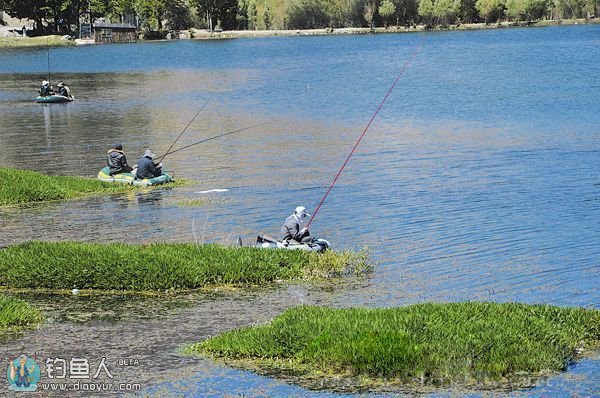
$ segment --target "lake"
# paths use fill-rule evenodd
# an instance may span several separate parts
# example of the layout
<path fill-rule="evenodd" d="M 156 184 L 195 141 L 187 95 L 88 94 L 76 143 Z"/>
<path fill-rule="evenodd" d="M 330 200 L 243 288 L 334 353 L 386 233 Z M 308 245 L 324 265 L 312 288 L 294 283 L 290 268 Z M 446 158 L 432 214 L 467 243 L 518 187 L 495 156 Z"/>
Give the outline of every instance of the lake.
<path fill-rule="evenodd" d="M 417 51 L 311 225 L 311 232 L 332 242 L 335 249 L 370 248 L 376 271 L 371 276 L 312 284 L 284 284 L 270 288 L 183 295 L 168 300 L 121 296 L 107 297 L 23 295 L 48 313 L 47 325 L 0 347 L 3 357 L 24 351 L 42 358 L 87 356 L 96 364 L 103 356 L 114 365 L 115 380 L 143 385 L 145 393 L 157 396 L 215 396 L 243 394 L 251 396 L 330 396 L 207 361 L 180 357 L 179 347 L 235 327 L 265 322 L 291 305 L 306 304 L 337 306 L 396 306 L 428 301 L 514 301 L 600 309 L 600 56 L 600 25 L 521 28 L 465 32 L 264 38 L 211 41 L 185 41 L 55 48 L 49 50 L 51 82 L 65 81 L 77 99 L 74 103 L 45 105 L 33 103 L 40 81 L 48 77 L 48 49 L 3 49 L 0 54 L 0 165 L 50 173 L 94 177 L 105 164 L 106 151 L 120 140 L 132 164 L 148 148 L 162 155 L 208 99 L 209 103 L 174 148 L 261 123 L 267 123 L 169 155 L 162 163 L 178 177 L 198 181 L 195 185 L 174 189 L 157 189 L 26 207 L 0 209 L 0 246 L 31 240 L 80 240 L 100 242 L 204 242 L 233 243 L 238 236 L 251 245 L 259 232 L 276 235 L 283 220 L 300 204 L 311 214 L 407 60 Z M 597 395 L 600 382 L 600 357 L 597 353 L 564 373 L 539 382 L 536 388 L 513 395 Z M 179 205 L 190 198 L 208 201 L 207 205 L 191 207 Z M 139 359 L 139 366 L 117 366 L 122 357 Z M 433 395 L 452 395 L 451 389 Z M 200 193 L 216 188 L 228 191 Z"/>

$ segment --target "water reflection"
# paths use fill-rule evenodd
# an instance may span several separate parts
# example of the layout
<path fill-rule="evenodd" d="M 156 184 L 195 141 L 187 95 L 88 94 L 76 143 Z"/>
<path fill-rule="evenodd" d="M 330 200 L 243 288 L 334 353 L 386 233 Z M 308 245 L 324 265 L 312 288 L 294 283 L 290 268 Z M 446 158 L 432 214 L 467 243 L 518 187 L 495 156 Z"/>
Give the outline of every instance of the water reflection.
<path fill-rule="evenodd" d="M 208 299 L 191 299 L 191 306 L 172 312 L 149 300 L 148 308 L 157 307 L 158 319 L 106 313 L 85 318 L 100 325 L 59 315 L 59 320 L 18 340 L 18 344 L 46 354 L 104 352 L 114 357 L 136 353 L 147 361 L 143 369 L 128 369 L 126 374 L 156 387 L 151 393 L 191 391 L 204 395 L 264 387 L 267 395 L 308 395 L 312 393 L 210 363 L 177 357 L 176 347 L 224 330 L 267 320 L 288 306 L 302 303 L 338 306 L 386 306 L 428 301 L 514 301 L 600 308 L 600 228 L 600 182 L 593 166 L 600 163 L 598 131 L 600 108 L 595 96 L 598 47 L 589 45 L 597 26 L 428 35 L 429 43 L 388 101 L 312 224 L 314 233 L 332 241 L 337 249 L 370 246 L 378 266 L 371 277 L 330 287 L 287 285 L 260 292 L 235 292 Z M 117 141 L 121 141 L 132 164 L 150 146 L 157 154 L 166 150 L 208 97 L 211 102 L 176 146 L 181 147 L 217 134 L 268 121 L 266 125 L 202 144 L 167 157 L 165 165 L 183 178 L 198 181 L 194 186 L 99 196 L 68 202 L 0 210 L 0 247 L 32 239 L 142 242 L 233 242 L 238 235 L 252 243 L 259 231 L 274 235 L 296 205 L 315 207 L 396 73 L 398 65 L 413 47 L 414 35 L 267 39 L 213 43 L 158 43 L 136 46 L 100 46 L 57 50 L 68 61 L 60 75 L 74 91 L 78 101 L 62 106 L 40 106 L 24 88 L 39 79 L 34 60 L 42 54 L 34 50 L 16 52 L 12 61 L 28 74 L 0 74 L 0 164 L 59 174 L 94 176 L 105 163 L 105 153 Z M 120 308 L 143 312 L 144 302 L 127 297 L 112 303 L 87 302 L 73 312 L 89 311 L 89 307 Z M 600 373 L 597 359 L 585 366 L 577 390 L 592 396 Z M 196 207 L 175 206 L 180 201 L 204 198 L 224 199 Z M 563 55 L 575 52 L 588 54 L 578 63 Z M 540 388 L 524 395 L 541 395 L 553 389 Z M 573 388 L 568 378 L 578 370 L 558 378 Z M 67 335 L 76 345 L 54 340 Z M 67 309 L 68 297 L 56 301 Z M 228 192 L 197 193 L 219 188 Z M 356 53 L 374 62 L 362 63 Z M 98 62 L 103 57 L 115 62 Z"/>

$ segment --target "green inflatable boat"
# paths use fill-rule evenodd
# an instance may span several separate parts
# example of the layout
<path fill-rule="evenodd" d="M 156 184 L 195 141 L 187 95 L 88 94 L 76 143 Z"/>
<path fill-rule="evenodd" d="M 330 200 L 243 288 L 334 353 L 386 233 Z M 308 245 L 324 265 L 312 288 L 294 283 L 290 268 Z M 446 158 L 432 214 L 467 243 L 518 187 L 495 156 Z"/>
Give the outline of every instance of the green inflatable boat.
<path fill-rule="evenodd" d="M 75 99 L 74 98 L 73 96 L 66 96 L 55 94 L 51 94 L 53 95 L 43 96 L 38 96 L 35 100 L 35 102 L 40 103 L 62 103 L 71 102 Z"/>
<path fill-rule="evenodd" d="M 109 167 L 107 166 L 99 171 L 98 175 L 98 179 L 105 182 L 117 183 L 121 183 L 130 185 L 143 186 L 152 186 L 164 184 L 175 181 L 171 175 L 164 173 L 157 177 L 146 179 L 137 179 L 134 174 L 130 173 L 125 173 L 119 174 L 112 176 L 109 173 Z"/>

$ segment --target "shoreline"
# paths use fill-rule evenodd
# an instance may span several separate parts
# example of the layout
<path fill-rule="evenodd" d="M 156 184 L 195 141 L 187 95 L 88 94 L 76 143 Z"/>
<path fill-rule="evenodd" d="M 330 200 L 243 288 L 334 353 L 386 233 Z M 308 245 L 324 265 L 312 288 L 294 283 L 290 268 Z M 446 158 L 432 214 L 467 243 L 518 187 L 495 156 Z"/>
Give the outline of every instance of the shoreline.
<path fill-rule="evenodd" d="M 179 31 L 176 38 L 157 40 L 140 39 L 138 43 L 161 41 L 196 40 L 212 40 L 235 39 L 287 36 L 316 36 L 339 35 L 383 34 L 404 33 L 461 31 L 531 27 L 543 27 L 552 26 L 600 24 L 600 19 L 567 19 L 563 20 L 544 20 L 528 22 L 524 21 L 516 22 L 478 23 L 451 25 L 445 27 L 439 26 L 428 28 L 424 25 L 418 25 L 406 27 L 391 26 L 387 27 L 363 28 L 332 28 L 310 29 L 268 30 L 249 30 L 215 31 L 201 30 L 193 28 L 186 30 Z M 97 43 L 79 39 L 67 39 L 63 36 L 52 35 L 48 36 L 26 37 L 0 37 L 0 49 L 5 48 L 38 47 L 51 46 L 89 45 Z"/>
<path fill-rule="evenodd" d="M 313 36 L 336 35 L 377 34 L 428 32 L 461 31 L 513 28 L 524 27 L 539 27 L 569 25 L 592 24 L 600 24 L 600 19 L 570 19 L 568 20 L 545 20 L 529 22 L 522 22 L 474 23 L 466 24 L 450 25 L 446 27 L 438 26 L 429 29 L 424 25 L 419 25 L 407 27 L 396 27 L 398 26 L 367 28 L 332 28 L 310 29 L 280 30 L 244 30 L 212 32 L 205 30 L 200 30 L 192 29 L 181 32 L 180 39 L 186 38 L 196 40 L 209 40 L 266 37 L 283 36 Z M 171 39 L 166 41 L 179 40 L 177 39 Z"/>

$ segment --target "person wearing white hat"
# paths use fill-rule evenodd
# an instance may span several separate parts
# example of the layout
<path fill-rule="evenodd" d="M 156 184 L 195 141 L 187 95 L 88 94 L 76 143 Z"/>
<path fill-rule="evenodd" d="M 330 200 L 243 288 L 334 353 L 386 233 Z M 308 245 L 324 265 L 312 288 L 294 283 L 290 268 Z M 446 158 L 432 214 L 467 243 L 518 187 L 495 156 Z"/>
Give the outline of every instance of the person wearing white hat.
<path fill-rule="evenodd" d="M 43 79 L 39 93 L 40 91 L 40 96 L 45 97 L 50 95 L 51 93 L 51 88 L 48 81 L 44 80 Z"/>
<path fill-rule="evenodd" d="M 162 173 L 162 163 L 156 165 L 152 160 L 156 155 L 149 149 L 147 149 L 144 154 L 144 156 L 139 159 L 137 166 L 136 177 L 139 179 L 152 178 L 160 176 Z"/>
<path fill-rule="evenodd" d="M 283 241 L 294 240 L 298 242 L 307 242 L 311 240 L 310 234 L 307 228 L 302 226 L 310 216 L 306 211 L 305 206 L 297 206 L 293 214 L 288 217 L 281 228 L 280 234 Z"/>

